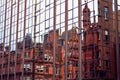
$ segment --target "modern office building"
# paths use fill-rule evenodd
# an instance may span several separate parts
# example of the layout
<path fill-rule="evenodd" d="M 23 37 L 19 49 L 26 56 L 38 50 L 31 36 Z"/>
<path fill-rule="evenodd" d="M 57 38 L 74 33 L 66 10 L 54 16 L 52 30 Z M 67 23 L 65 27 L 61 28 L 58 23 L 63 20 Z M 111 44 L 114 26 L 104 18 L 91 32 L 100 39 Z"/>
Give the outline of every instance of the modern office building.
<path fill-rule="evenodd" d="M 0 80 L 117 80 L 119 72 L 117 71 L 118 67 L 117 63 L 119 59 L 116 59 L 117 50 L 115 46 L 116 40 L 116 35 L 115 20 L 113 17 L 113 5 L 113 0 L 0 0 Z"/>

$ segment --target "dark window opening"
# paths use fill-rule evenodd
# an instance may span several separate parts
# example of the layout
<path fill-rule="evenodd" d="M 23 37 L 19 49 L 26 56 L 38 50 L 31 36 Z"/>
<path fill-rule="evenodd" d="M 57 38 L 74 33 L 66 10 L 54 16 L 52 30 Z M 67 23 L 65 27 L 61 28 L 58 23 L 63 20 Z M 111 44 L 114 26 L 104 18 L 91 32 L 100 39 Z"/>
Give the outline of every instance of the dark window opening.
<path fill-rule="evenodd" d="M 100 57 L 100 52 L 98 50 L 96 54 L 96 59 L 98 59 L 98 63 L 99 63 Z"/>
<path fill-rule="evenodd" d="M 79 77 L 79 74 L 77 70 L 76 72 L 76 79 L 80 78 Z"/>
<path fill-rule="evenodd" d="M 98 34 L 97 34 L 98 36 L 98 40 L 100 40 L 101 36 L 100 34 L 102 33 L 100 33 L 101 29 L 100 31 L 101 27 L 100 25 L 98 28 Z"/>
<path fill-rule="evenodd" d="M 43 70 L 39 69 L 38 68 L 37 72 L 43 72 Z"/>
<path fill-rule="evenodd" d="M 43 72 L 44 70 L 44 66 L 42 64 L 41 66 L 37 66 L 37 72 Z"/>
<path fill-rule="evenodd" d="M 100 2 L 98 2 L 98 16 L 101 16 L 101 11 L 100 6 Z"/>
<path fill-rule="evenodd" d="M 105 41 L 108 42 L 109 42 L 109 36 L 110 38 L 109 34 L 109 30 L 107 28 L 105 31 Z"/>
<path fill-rule="evenodd" d="M 46 73 L 50 72 L 49 71 L 49 66 L 46 66 Z"/>
<path fill-rule="evenodd" d="M 88 19 L 84 19 L 83 22 L 90 22 L 90 20 Z"/>
<path fill-rule="evenodd" d="M 70 71 L 67 76 L 68 78 L 72 78 L 72 73 Z"/>
<path fill-rule="evenodd" d="M 78 62 L 76 61 L 72 63 L 74 64 L 73 65 L 77 67 L 78 67 Z"/>
<path fill-rule="evenodd" d="M 108 68 L 110 65 L 110 56 L 109 52 L 106 52 L 106 67 Z"/>

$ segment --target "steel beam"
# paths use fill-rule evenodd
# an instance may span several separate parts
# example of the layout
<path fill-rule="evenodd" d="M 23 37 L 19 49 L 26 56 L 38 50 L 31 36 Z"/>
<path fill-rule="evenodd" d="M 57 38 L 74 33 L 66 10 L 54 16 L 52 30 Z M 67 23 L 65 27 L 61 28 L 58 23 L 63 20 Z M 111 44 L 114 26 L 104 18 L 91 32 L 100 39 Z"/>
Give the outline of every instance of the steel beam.
<path fill-rule="evenodd" d="M 33 61 L 32 64 L 33 62 L 32 67 L 32 80 L 35 80 L 35 55 L 36 43 L 36 26 L 37 18 L 36 14 L 37 4 L 37 0 L 35 0 L 34 11 L 34 40 L 33 53 L 33 58 L 32 56 Z"/>
<path fill-rule="evenodd" d="M 22 80 L 24 80 L 24 58 L 25 46 L 25 39 L 26 27 L 26 8 L 27 4 L 26 1 L 28 0 L 24 0 L 24 28 L 23 32 L 24 30 L 23 35 L 23 44 L 22 49 L 23 47 L 22 52 Z"/>
<path fill-rule="evenodd" d="M 4 23 L 4 34 L 3 43 L 3 47 L 2 60 L 2 71 L 1 76 L 1 80 L 3 80 L 3 67 L 4 63 L 3 62 L 4 58 L 4 54 L 5 42 L 6 29 L 6 19 L 7 15 L 6 17 L 7 11 L 7 0 L 5 0 L 5 10 Z"/>
<path fill-rule="evenodd" d="M 9 80 L 10 76 L 10 60 L 11 62 L 10 58 L 11 46 L 11 37 L 12 33 L 11 35 L 12 31 L 12 20 L 13 8 L 13 0 L 11 0 L 11 9 L 10 22 L 10 31 L 9 36 L 10 34 L 9 39 L 9 45 L 7 46 L 9 46 L 8 59 L 8 69 L 7 80 Z"/>
<path fill-rule="evenodd" d="M 67 51 L 68 47 L 68 43 L 67 45 L 68 39 L 68 0 L 65 0 L 65 80 L 67 80 L 68 67 L 66 66 L 68 65 L 67 62 L 68 62 L 67 57 L 67 53 L 68 49 Z"/>
<path fill-rule="evenodd" d="M 79 64 L 78 62 L 79 67 L 78 69 L 79 77 L 78 75 L 79 80 L 82 80 L 82 52 L 81 48 L 82 44 L 82 36 L 80 33 L 79 37 L 79 62 L 78 60 Z M 78 0 L 78 26 L 80 30 L 79 29 L 80 32 L 81 33 L 82 25 L 81 27 L 82 22 L 81 24 L 82 18 L 82 7 L 81 3 L 82 5 L 81 0 Z"/>
<path fill-rule="evenodd" d="M 54 15 L 54 20 L 53 24 L 54 32 L 54 36 L 53 49 L 53 80 L 56 80 L 55 76 L 56 74 L 56 63 L 55 65 L 56 61 L 56 0 L 54 0 L 54 13 L 53 11 Z"/>
<path fill-rule="evenodd" d="M 16 76 L 17 72 L 16 74 L 17 68 L 16 70 L 17 64 L 17 53 L 18 55 L 17 51 L 18 47 L 17 48 L 18 44 L 17 46 L 18 38 L 18 33 L 19 21 L 19 1 L 21 0 L 18 0 L 17 4 L 18 2 L 17 9 L 17 18 L 16 31 L 16 47 L 15 51 L 16 49 L 15 56 L 15 69 L 14 76 L 14 80 L 16 80 Z"/>

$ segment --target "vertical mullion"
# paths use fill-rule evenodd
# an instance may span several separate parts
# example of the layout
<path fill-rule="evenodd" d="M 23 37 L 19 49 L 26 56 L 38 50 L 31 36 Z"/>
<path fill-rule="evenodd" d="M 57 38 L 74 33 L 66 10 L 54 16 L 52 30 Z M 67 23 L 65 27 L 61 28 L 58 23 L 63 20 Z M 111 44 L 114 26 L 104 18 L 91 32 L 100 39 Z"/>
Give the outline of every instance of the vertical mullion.
<path fill-rule="evenodd" d="M 16 80 L 16 74 L 17 72 L 16 73 L 17 69 L 16 71 L 17 63 L 17 56 L 18 52 L 17 54 L 18 43 L 17 45 L 18 39 L 18 33 L 19 21 L 19 1 L 21 0 L 18 0 L 17 13 L 17 19 L 16 32 L 16 47 L 15 51 L 16 49 L 15 56 L 15 69 L 14 76 L 14 80 Z"/>
<path fill-rule="evenodd" d="M 12 29 L 12 19 L 13 7 L 13 3 L 12 5 L 13 1 L 14 0 L 11 0 L 11 10 L 10 23 L 10 32 L 9 36 L 10 34 L 9 39 L 9 46 L 8 59 L 8 69 L 7 80 L 9 80 L 10 74 L 10 58 L 11 46 L 11 37 L 12 33 L 11 35 Z"/>
<path fill-rule="evenodd" d="M 34 52 L 35 54 L 36 42 L 36 22 L 37 18 L 36 14 L 37 4 L 37 0 L 35 0 L 34 9 L 34 41 L 33 54 L 33 64 L 32 73 L 33 71 L 32 76 L 32 80 L 35 80 L 35 56 Z"/>
<path fill-rule="evenodd" d="M 82 43 L 81 40 L 82 42 L 82 35 L 80 34 L 79 37 L 79 56 L 78 60 L 79 58 L 78 64 L 79 62 L 78 66 L 79 64 L 78 71 L 79 74 L 78 79 L 81 80 L 82 80 L 82 58 L 81 60 L 82 56 L 81 47 Z M 83 28 L 82 27 L 81 25 L 83 25 L 81 23 L 82 19 L 81 15 L 82 17 L 82 7 L 81 3 L 82 5 L 81 0 L 78 0 L 78 25 L 79 29 Z M 81 30 L 80 29 L 80 31 L 81 34 Z"/>
<path fill-rule="evenodd" d="M 22 80 L 24 79 L 24 58 L 25 46 L 25 39 L 26 27 L 26 1 L 28 0 L 23 0 L 25 1 L 24 4 L 24 26 L 23 39 L 23 43 L 22 56 L 23 61 L 22 62 Z"/>
<path fill-rule="evenodd" d="M 74 0 L 72 0 L 72 32 L 73 34 L 73 29 L 74 25 L 73 27 L 74 21 Z M 72 80 L 73 80 L 74 76 L 74 72 L 73 65 L 73 60 L 72 63 Z M 73 40 L 74 36 L 73 38 L 74 34 L 71 35 L 71 32 L 70 34 L 72 37 L 72 48 L 74 44 L 74 38 Z M 73 54 L 74 51 L 73 48 L 71 53 Z"/>
<path fill-rule="evenodd" d="M 55 53 L 56 49 L 56 0 L 54 0 L 54 13 L 53 11 L 54 15 L 54 20 L 53 24 L 54 32 L 54 37 L 53 50 L 53 80 L 57 80 L 55 79 L 56 71 L 56 67 L 55 62 L 56 64 L 55 56 L 56 58 L 56 51 Z"/>
<path fill-rule="evenodd" d="M 3 43 L 3 47 L 2 60 L 2 71 L 1 76 L 1 80 L 3 80 L 3 68 L 4 62 L 3 64 L 4 58 L 4 53 L 5 41 L 6 29 L 6 20 L 7 8 L 7 0 L 5 0 L 5 5 L 4 3 L 5 7 L 5 11 L 4 9 L 5 13 L 4 20 L 4 34 Z"/>
<path fill-rule="evenodd" d="M 68 63 L 67 56 L 67 51 L 68 47 L 67 49 L 68 45 L 67 46 L 68 38 L 68 0 L 65 0 L 65 80 L 67 80 L 67 75 L 68 69 L 67 64 L 68 66 L 67 61 Z"/>
<path fill-rule="evenodd" d="M 60 1 L 60 37 L 61 35 L 61 4 L 62 6 L 61 0 Z"/>

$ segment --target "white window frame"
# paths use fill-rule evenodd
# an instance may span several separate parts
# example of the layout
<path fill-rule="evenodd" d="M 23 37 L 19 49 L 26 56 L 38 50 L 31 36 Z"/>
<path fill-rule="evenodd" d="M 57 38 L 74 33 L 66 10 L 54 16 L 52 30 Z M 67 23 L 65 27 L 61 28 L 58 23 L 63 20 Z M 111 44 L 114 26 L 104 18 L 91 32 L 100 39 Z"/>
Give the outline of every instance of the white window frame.
<path fill-rule="evenodd" d="M 109 8 L 108 7 L 104 7 L 104 19 L 107 20 L 108 20 L 108 18 Z"/>
<path fill-rule="evenodd" d="M 44 54 L 44 60 L 48 60 L 46 61 L 50 60 L 50 56 L 48 54 Z"/>
<path fill-rule="evenodd" d="M 109 34 L 109 32 L 106 28 L 105 33 L 105 35 L 108 36 Z"/>
<path fill-rule="evenodd" d="M 31 78 L 29 77 L 24 77 L 24 80 L 31 80 Z"/>
<path fill-rule="evenodd" d="M 38 71 L 39 73 L 39 71 L 42 72 L 44 71 L 44 65 L 41 65 L 36 67 Z"/>
<path fill-rule="evenodd" d="M 24 68 L 30 69 L 30 64 L 24 64 Z"/>

